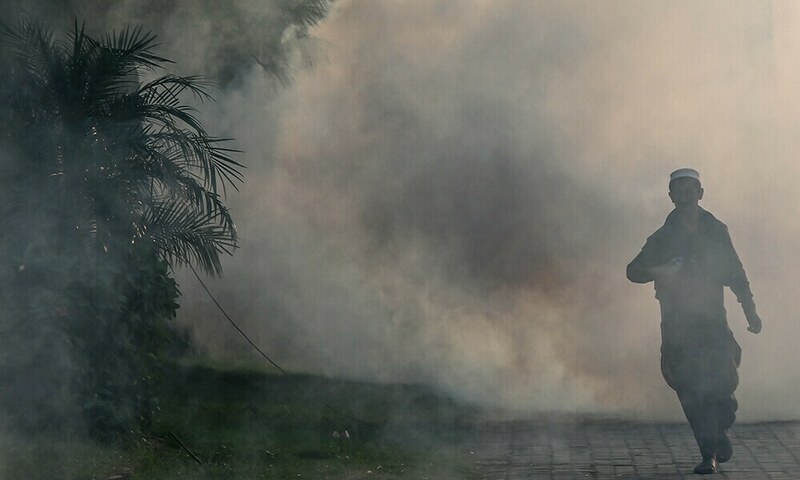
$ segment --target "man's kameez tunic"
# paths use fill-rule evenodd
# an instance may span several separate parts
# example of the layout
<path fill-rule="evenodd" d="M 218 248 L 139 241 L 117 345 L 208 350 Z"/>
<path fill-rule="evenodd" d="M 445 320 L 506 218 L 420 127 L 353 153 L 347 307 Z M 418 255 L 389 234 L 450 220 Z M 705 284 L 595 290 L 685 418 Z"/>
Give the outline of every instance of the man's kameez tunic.
<path fill-rule="evenodd" d="M 723 286 L 729 286 L 743 307 L 753 306 L 752 295 L 745 272 L 733 246 L 726 225 L 701 208 L 697 228 L 692 231 L 680 222 L 674 210 L 668 217 L 663 226 L 650 236 L 642 250 L 627 268 L 628 279 L 637 283 L 655 282 L 656 297 L 661 305 L 661 329 L 662 333 L 661 364 L 662 373 L 669 386 L 675 390 L 704 457 L 713 455 L 717 446 L 717 440 L 734 422 L 737 403 L 733 395 L 738 383 L 737 369 L 741 356 L 741 350 L 728 326 L 724 304 Z M 652 277 L 650 268 L 670 264 L 674 271 L 657 279 Z"/>

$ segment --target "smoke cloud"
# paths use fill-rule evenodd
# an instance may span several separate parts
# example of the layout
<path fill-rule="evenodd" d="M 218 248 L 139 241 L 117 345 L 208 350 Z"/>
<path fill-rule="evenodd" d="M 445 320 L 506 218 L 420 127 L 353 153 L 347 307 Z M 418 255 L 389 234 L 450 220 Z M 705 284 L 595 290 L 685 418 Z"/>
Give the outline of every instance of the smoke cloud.
<path fill-rule="evenodd" d="M 677 419 L 683 414 L 659 372 L 659 313 L 651 287 L 627 283 L 623 269 L 672 208 L 666 193 L 668 172 L 687 165 L 700 170 L 706 192 L 702 205 L 727 223 L 749 276 L 766 327 L 759 337 L 746 333 L 744 317 L 729 293 L 729 322 L 744 351 L 739 396 L 741 419 L 796 418 L 800 415 L 796 347 L 800 328 L 793 318 L 798 257 L 791 253 L 800 229 L 791 219 L 798 200 L 798 87 L 800 40 L 794 29 L 800 10 L 794 3 L 762 0 L 649 2 L 412 1 L 406 2 L 338 1 L 326 22 L 308 32 L 281 24 L 277 42 L 290 42 L 280 60 L 295 66 L 293 85 L 283 90 L 251 58 L 275 41 L 275 11 L 241 0 L 222 13 L 215 3 L 167 2 L 152 10 L 131 1 L 98 8 L 94 2 L 73 2 L 78 15 L 94 6 L 113 24 L 139 23 L 154 28 L 183 73 L 210 73 L 223 81 L 215 103 L 203 108 L 208 131 L 235 137 L 248 169 L 242 191 L 229 197 L 242 239 L 240 250 L 225 263 L 226 276 L 210 285 L 231 314 L 276 361 L 294 369 L 359 379 L 427 383 L 465 399 L 527 410 L 562 410 Z M 210 354 L 221 356 L 250 355 L 190 276 L 182 275 L 182 321 Z"/>
<path fill-rule="evenodd" d="M 745 349 L 739 394 L 742 419 L 797 417 L 795 375 L 790 368 L 798 332 L 791 314 L 794 227 L 788 210 L 799 195 L 793 183 L 796 57 L 798 42 L 790 27 L 799 12 L 790 4 L 753 1 L 656 4 L 637 2 L 404 2 L 339 2 L 330 19 L 313 32 L 327 43 L 325 62 L 298 75 L 295 85 L 270 102 L 277 137 L 238 137 L 248 152 L 269 152 L 271 161 L 251 168 L 243 193 L 234 200 L 244 244 L 216 289 L 278 359 L 298 369 L 366 379 L 428 382 L 464 398 L 526 409 L 590 411 L 650 418 L 681 418 L 678 405 L 659 373 L 659 314 L 652 288 L 629 284 L 623 269 L 672 208 L 666 193 L 667 176 L 675 167 L 690 166 L 700 169 L 707 192 L 703 205 L 727 223 L 747 269 L 767 328 L 759 337 L 747 334 L 741 309 L 729 298 L 729 323 Z M 240 348 L 234 341 L 219 342 L 225 327 L 196 324 L 199 338 L 212 338 L 211 351 L 226 352 Z M 256 85 L 238 93 L 227 112 L 262 110 Z"/>

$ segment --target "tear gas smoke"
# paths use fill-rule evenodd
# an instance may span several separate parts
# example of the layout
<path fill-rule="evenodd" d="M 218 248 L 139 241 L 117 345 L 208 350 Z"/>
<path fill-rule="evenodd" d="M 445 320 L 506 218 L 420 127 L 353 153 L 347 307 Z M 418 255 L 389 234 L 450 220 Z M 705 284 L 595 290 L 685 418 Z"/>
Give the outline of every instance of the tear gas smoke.
<path fill-rule="evenodd" d="M 366 379 L 429 382 L 462 397 L 528 409 L 594 411 L 654 418 L 681 418 L 680 407 L 659 374 L 659 313 L 651 288 L 626 283 L 623 269 L 668 213 L 667 176 L 676 167 L 693 166 L 701 171 L 707 193 L 703 205 L 729 224 L 767 326 L 759 338 L 745 334 L 743 315 L 729 294 L 729 321 L 744 350 L 739 394 L 742 419 L 797 417 L 795 375 L 791 366 L 798 329 L 790 319 L 795 229 L 788 208 L 799 195 L 792 181 L 796 114 L 792 109 L 800 45 L 790 26 L 799 13 L 792 5 L 763 2 L 676 2 L 667 6 L 638 2 L 416 2 L 397 4 L 352 1 L 339 3 L 331 18 L 313 32 L 328 43 L 326 63 L 299 76 L 295 85 L 273 101 L 278 137 L 237 135 L 248 152 L 268 152 L 272 162 L 251 168 L 245 190 L 235 200 L 244 244 L 216 288 L 278 359 L 296 368 Z M 267 110 L 258 89 L 236 92 L 223 118 Z M 212 351 L 229 353 L 238 348 L 236 340 L 219 342 L 223 327 L 204 322 L 194 324 Z M 184 311 L 192 323 L 205 306 Z"/>
<path fill-rule="evenodd" d="M 797 200 L 799 103 L 800 41 L 794 30 L 800 11 L 793 3 L 752 0 L 696 2 L 495 2 L 483 1 L 337 2 L 330 18 L 312 32 L 326 47 L 315 70 L 297 70 L 291 89 L 276 91 L 260 69 L 241 61 L 267 37 L 253 24 L 271 17 L 254 2 L 238 1 L 223 16 L 190 2 L 168 2 L 156 13 L 129 1 L 99 9 L 106 18 L 155 28 L 170 56 L 190 73 L 211 72 L 227 80 L 203 119 L 209 130 L 236 137 L 248 167 L 244 189 L 229 199 L 241 234 L 241 249 L 226 264 L 226 276 L 211 286 L 256 342 L 290 368 L 361 379 L 430 383 L 463 398 L 532 410 L 592 411 L 652 418 L 680 418 L 679 405 L 659 373 L 659 314 L 651 288 L 627 283 L 623 269 L 668 213 L 667 176 L 675 167 L 691 166 L 700 170 L 707 193 L 702 205 L 728 224 L 751 281 L 766 330 L 758 337 L 746 335 L 739 306 L 729 301 L 729 322 L 744 350 L 739 395 L 742 419 L 798 417 L 796 347 L 800 327 L 792 321 L 794 277 L 800 268 L 791 250 L 799 229 L 790 219 Z M 246 355 L 244 346 L 188 277 L 183 278 L 182 320 L 212 355 Z M 97 2 L 72 2 L 78 15 Z M 235 29 L 250 14 L 251 28 Z"/>

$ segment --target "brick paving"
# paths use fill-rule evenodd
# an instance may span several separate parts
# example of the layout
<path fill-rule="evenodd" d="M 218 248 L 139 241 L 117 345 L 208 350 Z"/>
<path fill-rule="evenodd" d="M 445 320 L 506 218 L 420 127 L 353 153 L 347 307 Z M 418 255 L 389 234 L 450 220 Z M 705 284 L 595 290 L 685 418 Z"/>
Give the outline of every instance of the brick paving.
<path fill-rule="evenodd" d="M 699 478 L 765 480 L 800 479 L 800 422 L 737 423 L 730 433 L 735 455 L 728 463 L 722 464 L 720 474 L 702 477 L 692 473 L 693 466 L 700 460 L 698 450 L 688 424 L 668 424 L 598 421 L 509 422 L 490 423 L 481 429 L 480 439 L 472 443 L 470 450 L 475 457 L 475 465 L 466 477 L 472 480 L 496 480 L 546 479 L 550 480 L 599 479 L 649 480 L 654 479 L 695 479 Z"/>

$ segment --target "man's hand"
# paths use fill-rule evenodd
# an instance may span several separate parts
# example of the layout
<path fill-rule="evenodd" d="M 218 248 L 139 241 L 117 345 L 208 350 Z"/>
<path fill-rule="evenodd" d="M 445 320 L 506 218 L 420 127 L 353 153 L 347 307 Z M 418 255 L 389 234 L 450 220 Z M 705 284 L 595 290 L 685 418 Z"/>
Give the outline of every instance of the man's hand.
<path fill-rule="evenodd" d="M 761 332 L 762 328 L 762 321 L 756 311 L 754 306 L 744 308 L 744 312 L 748 323 L 748 331 L 757 334 Z"/>

